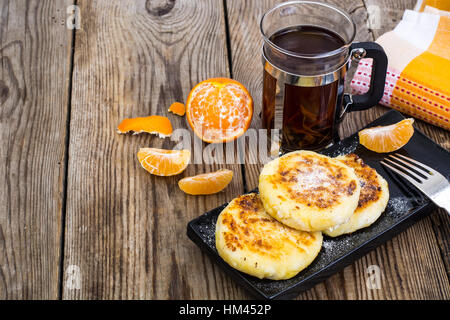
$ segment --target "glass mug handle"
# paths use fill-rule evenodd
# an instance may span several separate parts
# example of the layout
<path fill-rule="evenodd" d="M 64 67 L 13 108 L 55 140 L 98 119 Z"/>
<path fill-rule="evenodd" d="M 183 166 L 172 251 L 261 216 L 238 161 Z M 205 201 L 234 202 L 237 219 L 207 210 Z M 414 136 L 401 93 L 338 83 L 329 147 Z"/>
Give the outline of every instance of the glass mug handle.
<path fill-rule="evenodd" d="M 375 105 L 383 98 L 385 83 L 388 61 L 387 57 L 382 47 L 378 44 L 374 42 L 360 42 L 358 43 L 353 43 L 350 48 L 352 59 L 372 58 L 373 59 L 369 90 L 366 94 L 358 95 L 344 94 L 344 108 L 341 114 L 341 119 L 347 111 L 350 112 L 369 109 Z"/>

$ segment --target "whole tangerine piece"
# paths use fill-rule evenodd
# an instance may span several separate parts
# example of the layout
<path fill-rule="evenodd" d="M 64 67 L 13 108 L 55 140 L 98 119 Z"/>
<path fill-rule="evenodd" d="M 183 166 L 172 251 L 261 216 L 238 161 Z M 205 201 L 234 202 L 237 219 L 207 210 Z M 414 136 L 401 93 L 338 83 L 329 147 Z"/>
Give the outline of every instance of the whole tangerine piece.
<path fill-rule="evenodd" d="M 186 101 L 186 116 L 189 124 L 197 136 L 207 143 L 220 143 L 234 140 L 243 135 L 250 125 L 253 113 L 253 100 L 247 89 L 239 82 L 235 80 L 227 78 L 212 78 L 201 82 L 192 89 Z"/>

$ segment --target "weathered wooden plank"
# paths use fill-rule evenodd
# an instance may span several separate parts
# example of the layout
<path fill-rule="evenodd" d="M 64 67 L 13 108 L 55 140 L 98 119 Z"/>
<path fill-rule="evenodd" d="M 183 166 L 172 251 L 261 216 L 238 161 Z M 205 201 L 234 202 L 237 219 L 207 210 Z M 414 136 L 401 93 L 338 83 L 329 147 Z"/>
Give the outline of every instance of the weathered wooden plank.
<path fill-rule="evenodd" d="M 70 142 L 63 298 L 117 299 L 122 298 L 157 298 L 164 299 L 187 298 L 225 298 L 240 297 L 243 291 L 227 278 L 186 236 L 186 222 L 243 192 L 240 165 L 227 165 L 234 170 L 235 178 L 225 191 L 211 196 L 187 196 L 178 189 L 177 181 L 184 176 L 215 170 L 224 165 L 190 165 L 183 175 L 172 177 L 155 177 L 143 170 L 135 157 L 139 147 L 155 147 L 172 148 L 176 143 L 145 134 L 134 136 L 117 135 L 116 127 L 123 118 L 156 114 L 169 116 L 174 128 L 187 128 L 186 120 L 166 111 L 173 101 L 184 101 L 193 85 L 209 77 L 229 76 L 223 5 L 214 0 L 202 1 L 168 1 L 159 6 L 152 1 L 79 1 L 82 18 L 82 29 L 76 33 L 73 84 L 73 101 L 70 134 Z"/>
<path fill-rule="evenodd" d="M 66 28 L 66 9 L 73 1 L 0 1 L 0 177 L 0 262 L 0 299 L 58 299 L 62 204 L 63 200 L 66 145 L 65 143 L 69 92 L 70 54 L 72 31 Z"/>
<path fill-rule="evenodd" d="M 450 290 L 445 270 L 431 225 L 428 219 L 417 224 L 400 235 L 312 289 L 302 294 L 299 298 L 306 299 L 318 298 L 341 299 L 366 299 L 401 298 L 405 299 L 422 298 L 445 298 L 449 296 Z M 261 1 L 250 1 L 228 0 L 227 4 L 230 30 L 230 38 L 233 76 L 248 87 L 255 101 L 255 115 L 252 125 L 255 129 L 261 127 L 260 121 L 262 85 L 262 67 L 260 57 L 260 53 L 262 41 L 258 26 L 262 13 L 280 1 L 271 0 Z M 336 4 L 351 14 L 358 28 L 356 40 L 363 41 L 373 41 L 373 31 L 367 28 L 367 12 L 365 3 L 361 1 L 327 1 Z M 366 111 L 354 113 L 348 115 L 341 126 L 340 131 L 341 137 L 345 137 L 353 133 L 385 112 L 387 108 L 378 106 Z M 370 290 L 366 287 L 367 269 L 371 265 L 379 265 L 382 275 L 381 290 Z M 257 186 L 261 164 L 245 166 L 245 177 L 249 190 Z M 437 142 L 444 142 L 449 139 L 443 131 L 419 122 L 420 128 L 424 127 L 427 134 L 431 132 L 438 132 L 441 137 Z M 391 25 L 385 25 L 388 31 L 399 21 L 391 21 Z M 383 8 L 390 4 L 382 2 Z M 431 138 L 437 138 L 432 133 Z M 248 157 L 255 158 L 255 154 Z"/>

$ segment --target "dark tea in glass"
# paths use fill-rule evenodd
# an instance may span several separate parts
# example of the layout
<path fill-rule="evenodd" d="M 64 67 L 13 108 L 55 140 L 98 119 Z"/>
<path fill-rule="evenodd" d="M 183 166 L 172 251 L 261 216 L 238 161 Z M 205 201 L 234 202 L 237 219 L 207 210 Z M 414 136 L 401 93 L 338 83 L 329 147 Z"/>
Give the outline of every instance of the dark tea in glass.
<path fill-rule="evenodd" d="M 353 43 L 356 29 L 352 20 L 344 11 L 324 3 L 307 1 L 292 1 L 278 5 L 263 15 L 261 22 L 261 31 L 264 37 L 263 56 L 264 67 L 263 90 L 263 106 L 262 119 L 263 127 L 268 130 L 271 141 L 271 152 L 280 153 L 302 149 L 319 150 L 340 139 L 337 132 L 339 122 L 345 112 L 366 109 L 377 103 L 382 98 L 387 64 L 387 59 L 381 47 L 373 42 Z M 374 59 L 371 88 L 367 94 L 353 97 L 349 94 L 344 94 L 345 76 L 352 58 L 359 59 L 363 57 L 369 57 Z"/>
<path fill-rule="evenodd" d="M 339 79 L 331 83 L 320 86 L 307 87 L 285 84 L 283 107 L 281 148 L 285 150 L 308 149 L 320 149 L 328 145 L 332 141 L 336 106 L 339 91 L 343 93 L 343 88 L 338 91 Z M 271 42 L 286 50 L 301 54 L 323 54 L 337 49 L 345 44 L 344 40 L 334 32 L 323 28 L 312 26 L 296 26 L 278 31 L 270 37 Z M 263 121 L 264 127 L 269 130 L 274 127 L 275 115 L 276 79 L 265 70 L 264 74 Z M 286 58 L 282 64 L 297 63 Z"/>

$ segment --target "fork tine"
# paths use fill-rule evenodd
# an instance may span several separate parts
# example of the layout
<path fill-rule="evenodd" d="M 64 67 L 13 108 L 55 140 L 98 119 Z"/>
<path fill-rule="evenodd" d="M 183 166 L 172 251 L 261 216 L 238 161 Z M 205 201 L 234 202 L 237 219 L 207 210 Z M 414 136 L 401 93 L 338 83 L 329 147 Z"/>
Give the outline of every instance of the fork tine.
<path fill-rule="evenodd" d="M 415 170 L 424 175 L 427 178 L 420 177 L 423 179 L 428 179 L 427 176 L 431 175 L 430 174 L 430 172 L 426 171 L 425 170 L 420 168 L 415 165 L 403 160 L 399 158 L 394 155 L 390 155 L 388 156 L 402 163 L 410 170 Z"/>
<path fill-rule="evenodd" d="M 417 187 L 419 183 L 415 180 L 409 176 L 407 175 L 403 172 L 395 168 L 387 163 L 383 161 L 380 161 L 380 163 L 398 174 L 399 175 L 410 182 L 412 184 Z"/>
<path fill-rule="evenodd" d="M 406 171 L 407 172 L 402 174 L 410 175 L 420 181 L 417 182 L 421 184 L 424 179 L 425 178 L 421 177 L 415 173 L 410 170 L 409 168 L 402 165 L 391 160 L 387 158 L 383 159 L 391 164 L 393 164 L 398 167 Z"/>
<path fill-rule="evenodd" d="M 400 157 L 411 162 L 416 164 L 427 170 L 428 170 L 427 174 L 436 174 L 437 172 L 437 171 L 430 167 L 418 161 L 405 156 L 398 153 L 395 153 L 395 156 Z"/>

